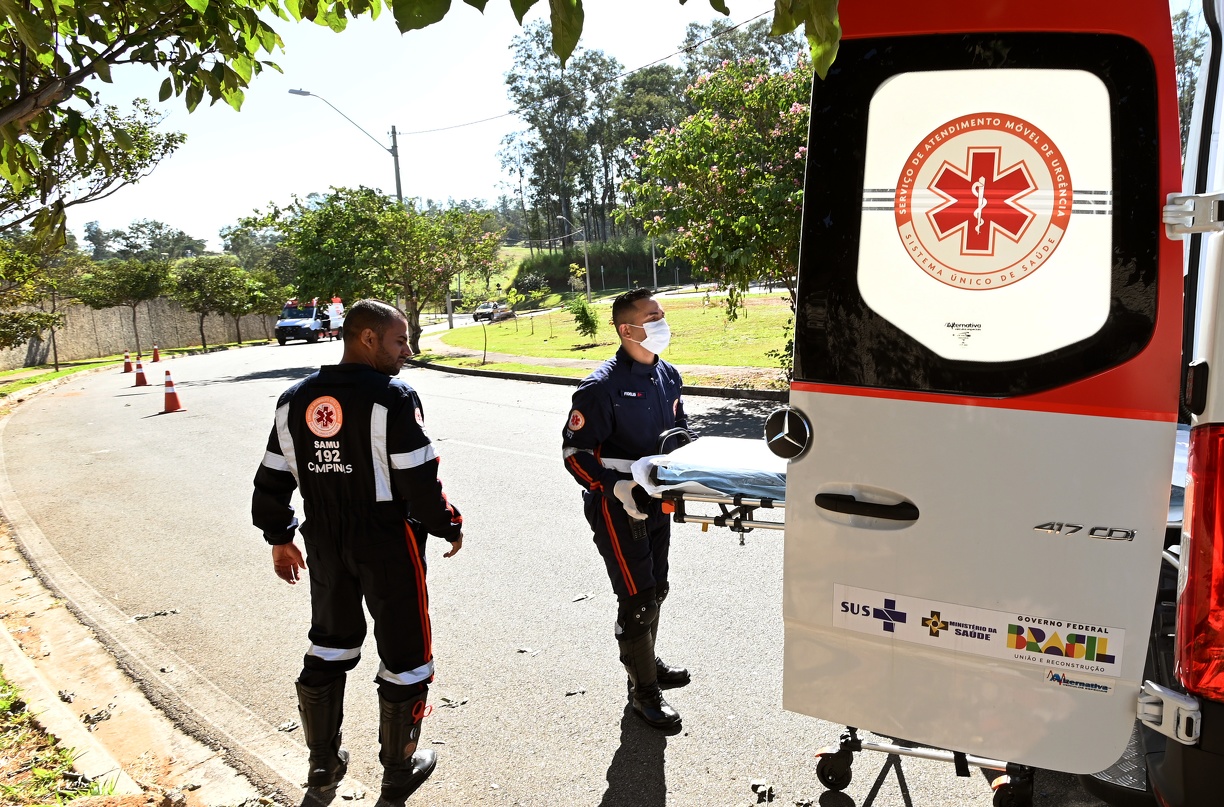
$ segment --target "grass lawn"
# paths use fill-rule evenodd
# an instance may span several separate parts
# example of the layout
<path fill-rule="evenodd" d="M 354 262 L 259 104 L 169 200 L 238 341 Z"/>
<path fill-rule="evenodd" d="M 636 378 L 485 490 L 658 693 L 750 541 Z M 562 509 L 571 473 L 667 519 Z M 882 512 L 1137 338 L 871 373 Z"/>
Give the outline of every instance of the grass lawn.
<path fill-rule="evenodd" d="M 784 332 L 790 317 L 789 304 L 779 295 L 749 297 L 746 308 L 735 321 L 727 321 L 722 298 L 712 297 L 708 306 L 701 297 L 662 300 L 673 335 L 671 345 L 664 354 L 665 359 L 675 364 L 701 364 L 725 366 L 774 367 L 777 362 L 765 353 L 782 347 L 786 339 Z M 572 316 L 567 311 L 556 311 L 531 318 L 523 317 L 486 326 L 489 351 L 519 356 L 559 358 L 606 359 L 614 352 L 617 341 L 610 323 L 610 303 L 596 302 L 594 307 L 601 326 L 593 343 L 576 332 Z M 484 335 L 481 327 L 466 327 L 448 332 L 442 339 L 447 345 L 481 351 Z"/>
<path fill-rule="evenodd" d="M 423 355 L 415 357 L 416 360 L 428 363 L 435 366 L 449 366 L 530 374 L 549 375 L 583 378 L 591 371 L 581 368 L 574 368 L 558 367 L 512 362 L 490 362 L 482 364 L 479 357 L 440 357 Z"/>
<path fill-rule="evenodd" d="M 32 718 L 17 690 L 0 676 L 0 799 L 4 804 L 31 805 L 60 804 L 82 796 L 107 795 L 110 788 L 103 783 L 91 783 L 84 781 L 71 770 L 73 752 L 59 745 L 58 741 L 44 733 Z"/>

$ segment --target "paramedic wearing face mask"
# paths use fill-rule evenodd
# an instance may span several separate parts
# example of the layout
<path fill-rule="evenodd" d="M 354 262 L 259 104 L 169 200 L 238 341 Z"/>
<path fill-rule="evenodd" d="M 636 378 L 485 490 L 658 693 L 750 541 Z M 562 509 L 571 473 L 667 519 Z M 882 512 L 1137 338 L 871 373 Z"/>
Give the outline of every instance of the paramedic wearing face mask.
<path fill-rule="evenodd" d="M 575 393 L 562 441 L 565 467 L 582 486 L 586 518 L 594 531 L 594 541 L 605 563 L 619 605 L 615 629 L 621 661 L 628 672 L 633 711 L 645 722 L 662 730 L 680 726 L 681 717 L 662 697 L 661 689 L 685 686 L 689 681 L 688 670 L 667 665 L 654 654 L 660 607 L 667 595 L 670 522 L 657 500 L 652 499 L 632 480 L 629 470 L 634 460 L 655 453 L 659 434 L 674 427 L 688 428 L 681 398 L 681 375 L 658 355 L 668 347 L 670 333 L 664 312 L 647 289 L 634 289 L 616 297 L 611 312 L 621 346 L 617 353 L 585 379 Z"/>

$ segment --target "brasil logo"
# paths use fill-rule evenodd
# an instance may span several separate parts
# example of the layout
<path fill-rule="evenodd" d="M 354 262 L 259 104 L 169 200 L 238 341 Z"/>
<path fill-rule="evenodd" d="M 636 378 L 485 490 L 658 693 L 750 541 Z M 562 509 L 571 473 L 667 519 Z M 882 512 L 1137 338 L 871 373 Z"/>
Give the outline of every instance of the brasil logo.
<path fill-rule="evenodd" d="M 949 121 L 932 132 L 913 149 L 898 179 L 894 200 L 896 225 L 902 244 L 915 264 L 935 280 L 965 290 L 990 290 L 1010 285 L 1028 276 L 1044 265 L 1061 243 L 1071 217 L 1073 192 L 1065 157 L 1049 137 L 1036 126 L 1016 116 L 999 113 L 978 113 Z"/>

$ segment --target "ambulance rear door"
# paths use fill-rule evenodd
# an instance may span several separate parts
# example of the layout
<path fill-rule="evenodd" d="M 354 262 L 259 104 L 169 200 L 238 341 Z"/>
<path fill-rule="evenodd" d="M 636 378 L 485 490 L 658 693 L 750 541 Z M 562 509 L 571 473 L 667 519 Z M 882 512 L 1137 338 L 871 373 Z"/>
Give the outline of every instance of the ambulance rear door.
<path fill-rule="evenodd" d="M 1085 773 L 1102 770 L 1119 758 L 1134 724 L 1161 555 L 1178 407 L 1182 285 L 1180 246 L 1164 237 L 1161 216 L 1165 196 L 1179 189 L 1179 145 L 1169 10 L 1166 2 L 907 2 L 842 3 L 843 42 L 834 67 L 813 89 L 798 291 L 795 368 L 789 403 L 810 426 L 810 446 L 788 466 L 785 551 L 785 708 L 897 738 L 1043 768 Z"/>

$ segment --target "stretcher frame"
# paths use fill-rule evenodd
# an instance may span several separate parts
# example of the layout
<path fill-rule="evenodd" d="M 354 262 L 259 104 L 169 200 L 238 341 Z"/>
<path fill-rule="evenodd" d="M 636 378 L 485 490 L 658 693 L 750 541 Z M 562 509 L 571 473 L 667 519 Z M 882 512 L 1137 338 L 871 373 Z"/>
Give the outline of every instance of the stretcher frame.
<path fill-rule="evenodd" d="M 739 494 L 709 494 L 672 490 L 666 490 L 653 495 L 663 501 L 664 513 L 671 513 L 673 522 L 700 524 L 704 533 L 711 526 L 724 527 L 740 535 L 740 544 L 744 545 L 744 535 L 754 529 L 785 530 L 785 521 L 764 521 L 753 518 L 757 509 L 784 510 L 786 503 L 781 499 L 750 497 Z M 720 515 L 707 515 L 689 512 L 686 506 L 690 503 L 716 504 L 720 510 Z"/>

